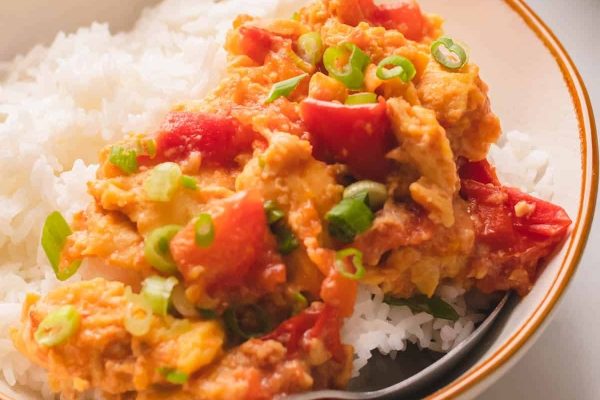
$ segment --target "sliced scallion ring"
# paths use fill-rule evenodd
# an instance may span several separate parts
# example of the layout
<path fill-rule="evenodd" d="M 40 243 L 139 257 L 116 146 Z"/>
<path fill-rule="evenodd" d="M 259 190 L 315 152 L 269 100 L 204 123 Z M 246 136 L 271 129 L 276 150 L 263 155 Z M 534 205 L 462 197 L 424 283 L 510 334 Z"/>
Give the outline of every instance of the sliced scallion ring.
<path fill-rule="evenodd" d="M 328 222 L 328 229 L 331 235 L 337 239 L 345 243 L 349 243 L 353 241 L 356 235 L 365 231 L 371 227 L 374 219 L 374 215 L 370 208 L 366 205 L 364 199 L 354 198 L 346 198 L 331 209 L 326 215 L 326 219 Z"/>
<path fill-rule="evenodd" d="M 364 92 L 362 93 L 358 93 L 349 95 L 346 99 L 345 105 L 357 105 L 377 103 L 377 94 L 368 92 Z"/>
<path fill-rule="evenodd" d="M 180 225 L 167 225 L 151 232 L 145 241 L 144 252 L 146 261 L 156 269 L 161 272 L 168 274 L 173 274 L 177 272 L 177 267 L 171 257 L 169 249 L 169 244 L 171 240 L 182 228 Z"/>
<path fill-rule="evenodd" d="M 468 62 L 468 56 L 464 48 L 448 37 L 442 37 L 431 44 L 431 51 L 432 55 L 436 61 L 445 67 L 451 70 L 457 70 L 463 67 Z"/>
<path fill-rule="evenodd" d="M 352 43 L 345 43 L 339 46 L 329 48 L 324 52 L 323 59 L 323 63 L 330 76 L 341 82 L 350 89 L 356 90 L 362 88 L 364 81 L 364 71 L 370 62 L 370 57 L 357 46 Z"/>
<path fill-rule="evenodd" d="M 322 56 L 323 50 L 323 44 L 321 36 L 318 32 L 311 32 L 301 35 L 298 39 L 298 55 L 305 61 L 310 64 L 314 66 L 318 64 Z"/>
<path fill-rule="evenodd" d="M 78 269 L 81 264 L 81 260 L 74 261 L 66 268 L 60 268 L 60 256 L 67 239 L 72 233 L 71 229 L 65 219 L 60 212 L 56 211 L 48 215 L 45 221 L 42 232 L 41 243 L 43 249 L 54 271 L 56 276 L 60 281 L 64 281 L 71 277 Z"/>
<path fill-rule="evenodd" d="M 195 242 L 197 246 L 205 248 L 210 246 L 213 242 L 215 238 L 215 228 L 213 220 L 211 215 L 207 213 L 201 213 L 194 224 L 195 238 Z"/>
<path fill-rule="evenodd" d="M 112 146 L 111 151 L 109 157 L 109 162 L 119 168 L 123 172 L 127 174 L 132 174 L 138 170 L 137 156 L 137 152 L 134 150 L 129 150 L 123 147 L 119 146 Z"/>
<path fill-rule="evenodd" d="M 192 190 L 197 190 L 198 186 L 197 182 L 195 178 L 187 175 L 182 175 L 181 178 L 181 184 L 184 188 Z"/>
<path fill-rule="evenodd" d="M 277 246 L 279 253 L 285 255 L 289 254 L 299 247 L 299 242 L 297 238 L 289 227 L 285 224 L 278 223 L 278 224 L 273 225 L 271 229 L 275 236 L 277 240 Z"/>
<path fill-rule="evenodd" d="M 343 195 L 344 199 L 351 198 L 363 198 L 363 194 L 366 194 L 366 198 L 369 206 L 372 210 L 378 210 L 382 208 L 386 201 L 388 196 L 387 193 L 387 189 L 385 185 L 377 182 L 367 180 L 363 180 L 354 183 L 345 188 Z"/>
<path fill-rule="evenodd" d="M 131 293 L 131 289 L 127 287 L 126 297 L 128 301 L 125 312 L 124 324 L 125 328 L 131 335 L 139 337 L 147 334 L 150 330 L 152 322 L 153 311 L 147 300 L 141 295 Z"/>
<path fill-rule="evenodd" d="M 362 262 L 363 256 L 362 252 L 357 249 L 353 248 L 346 248 L 336 253 L 336 257 L 335 264 L 337 271 L 343 276 L 349 279 L 354 280 L 359 280 L 363 278 L 366 272 L 366 270 Z M 348 272 L 346 260 L 348 257 L 352 257 L 352 263 L 354 267 L 354 272 Z"/>
<path fill-rule="evenodd" d="M 223 315 L 224 321 L 230 333 L 242 338 L 247 339 L 261 336 L 267 333 L 270 328 L 270 320 L 268 315 L 264 309 L 258 305 L 254 304 L 249 304 L 242 307 L 231 307 L 226 310 Z M 252 320 L 259 326 L 254 330 L 243 330 L 240 324 L 238 313 L 241 312 L 250 312 L 254 314 Z"/>
<path fill-rule="evenodd" d="M 383 59 L 378 65 L 376 72 L 377 77 L 382 80 L 388 80 L 398 78 L 404 82 L 408 82 L 414 78 L 416 74 L 416 70 L 412 62 L 406 58 L 398 55 L 393 55 Z M 394 68 L 389 69 L 386 67 L 393 64 Z"/>
<path fill-rule="evenodd" d="M 185 290 L 185 286 L 179 282 L 173 289 L 171 295 L 171 302 L 175 310 L 182 316 L 186 318 L 197 318 L 200 314 L 194 305 L 190 301 L 187 296 Z"/>
<path fill-rule="evenodd" d="M 285 214 L 274 201 L 270 200 L 266 200 L 264 204 L 265 213 L 267 218 L 267 224 L 272 225 L 281 220 L 285 215 Z"/>
<path fill-rule="evenodd" d="M 294 292 L 292 297 L 293 297 L 294 304 L 293 302 L 292 315 L 296 315 L 300 313 L 305 309 L 308 307 L 308 301 L 306 297 L 300 292 Z"/>
<path fill-rule="evenodd" d="M 179 186 L 182 174 L 181 170 L 178 164 L 171 162 L 167 162 L 158 165 L 152 170 L 144 182 L 144 190 L 148 199 L 152 201 L 163 202 L 169 202 Z"/>
<path fill-rule="evenodd" d="M 158 276 L 152 276 L 147 278 L 143 281 L 141 294 L 146 300 L 156 315 L 162 316 L 166 316 L 168 311 L 171 295 L 174 287 L 178 284 L 178 280 L 174 277 L 165 278 Z"/>
<path fill-rule="evenodd" d="M 42 321 L 38 327 L 34 335 L 35 341 L 40 345 L 46 347 L 52 347 L 64 344 L 76 333 L 80 326 L 81 316 L 75 307 L 71 305 L 65 305 L 49 313 Z"/>
<path fill-rule="evenodd" d="M 298 76 L 276 83 L 272 87 L 270 93 L 265 101 L 265 105 L 271 103 L 280 97 L 287 97 L 293 92 L 303 79 L 308 76 L 307 72 Z"/>
<path fill-rule="evenodd" d="M 185 373 L 172 368 L 162 367 L 158 369 L 158 370 L 161 375 L 170 383 L 178 385 L 182 385 L 186 383 L 189 379 L 189 375 Z"/>

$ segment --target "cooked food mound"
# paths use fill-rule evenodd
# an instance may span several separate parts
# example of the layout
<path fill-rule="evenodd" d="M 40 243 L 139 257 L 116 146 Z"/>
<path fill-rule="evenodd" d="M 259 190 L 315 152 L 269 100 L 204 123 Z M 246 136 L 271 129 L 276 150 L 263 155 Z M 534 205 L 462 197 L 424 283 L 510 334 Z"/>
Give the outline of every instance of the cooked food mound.
<path fill-rule="evenodd" d="M 406 304 L 451 320 L 455 310 L 434 294 L 441 283 L 486 293 L 514 290 L 523 297 L 531 290 L 543 261 L 566 236 L 571 222 L 564 209 L 501 184 L 486 157 L 490 146 L 501 136 L 500 122 L 489 106 L 488 89 L 460 41 L 441 34 L 441 18 L 423 13 L 415 1 L 405 0 L 379 5 L 370 0 L 317 0 L 286 19 L 258 20 L 244 14 L 236 18 L 225 43 L 229 55 L 226 76 L 207 98 L 177 104 L 154 131 L 134 134 L 100 151 L 97 177 L 87 185 L 94 202 L 68 222 L 58 211 L 49 215 L 43 228 L 42 245 L 58 279 L 66 282 L 45 296 L 30 294 L 25 301 L 21 324 L 10 332 L 17 348 L 33 362 L 47 370 L 51 389 L 72 400 L 91 390 L 111 399 L 270 399 L 277 395 L 327 388 L 345 388 L 352 374 L 353 350 L 339 335 L 345 319 L 352 315 L 359 285 L 378 286 L 388 302 Z M 67 280 L 79 270 L 85 280 Z"/>

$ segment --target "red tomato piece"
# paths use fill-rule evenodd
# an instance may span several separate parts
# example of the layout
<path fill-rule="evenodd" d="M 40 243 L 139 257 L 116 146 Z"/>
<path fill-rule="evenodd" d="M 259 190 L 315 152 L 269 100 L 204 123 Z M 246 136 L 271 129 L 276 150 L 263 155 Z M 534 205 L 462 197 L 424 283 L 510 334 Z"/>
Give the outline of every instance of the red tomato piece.
<path fill-rule="evenodd" d="M 372 0 L 358 0 L 362 12 L 366 19 L 373 24 L 385 27 L 387 29 L 396 29 L 403 33 L 406 38 L 417 41 L 421 40 L 426 32 L 427 24 L 418 4 L 415 0 L 398 0 L 392 3 L 378 5 Z"/>
<path fill-rule="evenodd" d="M 244 26 L 239 29 L 240 37 L 240 51 L 251 58 L 259 64 L 264 64 L 265 59 L 271 50 L 274 42 L 273 35 L 267 31 L 258 27 L 248 26 Z"/>
<path fill-rule="evenodd" d="M 181 112 L 174 112 L 169 114 L 156 140 L 157 144 L 157 160 L 179 161 L 188 157 L 190 153 L 196 151 L 202 154 L 203 163 L 227 166 L 232 164 L 236 156 L 242 153 L 251 151 L 255 135 L 251 130 L 243 128 L 234 118 L 203 113 Z"/>
<path fill-rule="evenodd" d="M 361 178 L 380 179 L 384 178 L 390 167 L 390 160 L 385 158 L 386 153 L 393 148 L 394 139 L 389 127 L 389 122 L 387 117 L 385 101 L 382 97 L 377 104 L 369 104 L 354 106 L 346 106 L 338 103 L 324 101 L 308 98 L 301 103 L 301 116 L 307 130 L 310 134 L 309 138 L 316 158 L 328 162 L 334 161 L 347 164 L 352 172 Z"/>
<path fill-rule="evenodd" d="M 327 304 L 335 307 L 339 310 L 342 317 L 348 317 L 352 314 L 356 300 L 357 290 L 358 286 L 356 281 L 347 278 L 338 273 L 333 267 L 328 276 L 323 281 L 321 286 L 320 295 L 323 301 Z"/>
<path fill-rule="evenodd" d="M 174 237 L 170 244 L 171 254 L 181 273 L 186 281 L 193 281 L 200 278 L 195 273 L 196 267 L 200 266 L 204 268 L 200 277 L 209 290 L 219 288 L 228 288 L 241 285 L 255 267 L 260 267 L 266 251 L 265 240 L 267 233 L 267 223 L 263 205 L 263 200 L 259 193 L 254 191 L 239 193 L 222 201 L 218 213 L 212 215 L 215 235 L 212 244 L 205 248 L 196 245 L 195 240 L 194 220 L 189 224 Z"/>
<path fill-rule="evenodd" d="M 302 338 L 315 338 L 323 340 L 326 347 L 332 354 L 336 361 L 341 362 L 345 361 L 345 352 L 340 338 L 341 320 L 338 310 L 334 307 L 327 305 L 316 307 L 314 305 L 299 314 L 283 322 L 272 332 L 261 339 L 266 340 L 275 340 L 280 342 L 286 346 L 288 352 L 288 356 L 292 357 L 302 350 Z"/>
<path fill-rule="evenodd" d="M 503 188 L 508 196 L 508 202 L 513 210 L 516 205 L 520 202 L 524 202 L 532 208 L 531 213 L 521 217 L 514 216 L 514 226 L 517 231 L 531 239 L 537 239 L 541 240 L 548 239 L 555 239 L 559 242 L 565 236 L 572 221 L 571 220 L 564 209 L 556 205 L 533 197 L 513 188 Z"/>
<path fill-rule="evenodd" d="M 500 186 L 499 180 L 496 174 L 495 168 L 485 159 L 477 162 L 469 162 L 464 159 L 460 160 L 464 162 L 458 171 L 462 180 L 471 180 L 485 184 L 491 183 L 496 186 Z"/>

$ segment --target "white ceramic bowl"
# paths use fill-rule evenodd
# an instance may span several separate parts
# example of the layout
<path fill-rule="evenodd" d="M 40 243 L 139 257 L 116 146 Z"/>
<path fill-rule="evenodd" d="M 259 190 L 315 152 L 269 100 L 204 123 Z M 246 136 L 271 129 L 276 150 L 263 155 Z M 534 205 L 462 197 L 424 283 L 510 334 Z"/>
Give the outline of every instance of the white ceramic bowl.
<path fill-rule="evenodd" d="M 573 275 L 586 242 L 596 199 L 598 172 L 598 158 L 595 127 L 591 106 L 585 87 L 571 59 L 551 31 L 522 0 L 420 0 L 425 11 L 442 14 L 446 19 L 446 31 L 469 44 L 472 59 L 481 66 L 482 75 L 491 88 L 492 106 L 501 119 L 504 131 L 516 129 L 530 133 L 536 146 L 549 153 L 555 172 L 555 195 L 553 201 L 563 206 L 574 220 L 572 233 L 564 245 L 547 266 L 532 291 L 513 308 L 509 316 L 495 326 L 493 338 L 471 358 L 465 372 L 449 383 L 444 383 L 427 399 L 473 398 L 494 382 L 518 360 L 539 336 Z M 58 30 L 72 31 L 95 20 L 108 21 L 119 30 L 129 27 L 138 15 L 140 8 L 158 0 L 55 0 L 49 8 L 44 0 L 21 0 L 0 2 L 0 60 L 5 60 L 39 42 L 49 43 Z"/>

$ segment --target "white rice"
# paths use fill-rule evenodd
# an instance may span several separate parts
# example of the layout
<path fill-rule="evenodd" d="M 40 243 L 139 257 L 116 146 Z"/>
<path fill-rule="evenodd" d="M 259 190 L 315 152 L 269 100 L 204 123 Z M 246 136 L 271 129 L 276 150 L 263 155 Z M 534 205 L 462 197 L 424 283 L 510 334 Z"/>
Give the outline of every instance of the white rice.
<path fill-rule="evenodd" d="M 190 0 L 166 0 L 159 6 L 146 10 L 131 32 L 112 35 L 107 24 L 94 24 L 71 35 L 59 34 L 50 47 L 38 47 L 8 63 L 0 63 L 0 169 L 3 175 L 0 184 L 0 299 L 0 393 L 15 396 L 11 387 L 22 384 L 50 398 L 44 374 L 16 351 L 8 337 L 8 328 L 18 321 L 21 304 L 27 292 L 46 293 L 58 284 L 39 245 L 40 232 L 46 215 L 53 210 L 59 210 L 68 217 L 86 206 L 90 199 L 86 192 L 86 182 L 95 175 L 98 150 L 128 133 L 152 130 L 173 104 L 186 99 L 203 97 L 221 78 L 226 57 L 222 45 L 233 18 L 242 12 L 262 17 L 287 16 L 304 1 L 286 0 L 225 0 L 217 2 Z M 373 349 L 395 356 L 409 342 L 438 351 L 447 351 L 469 335 L 480 317 L 467 310 L 461 292 L 451 287 L 440 287 L 439 295 L 455 306 L 461 317 L 456 323 L 434 319 L 426 314 L 414 314 L 405 307 L 390 307 L 382 302 L 382 294 L 375 288 L 362 287 L 355 314 L 345 325 L 344 338 L 357 348 L 356 371 L 365 365 Z M 529 192 L 550 198 L 552 181 L 547 154 L 532 148 L 526 134 L 511 132 L 506 136 L 502 145 L 492 149 L 491 156 L 503 179 Z"/>

